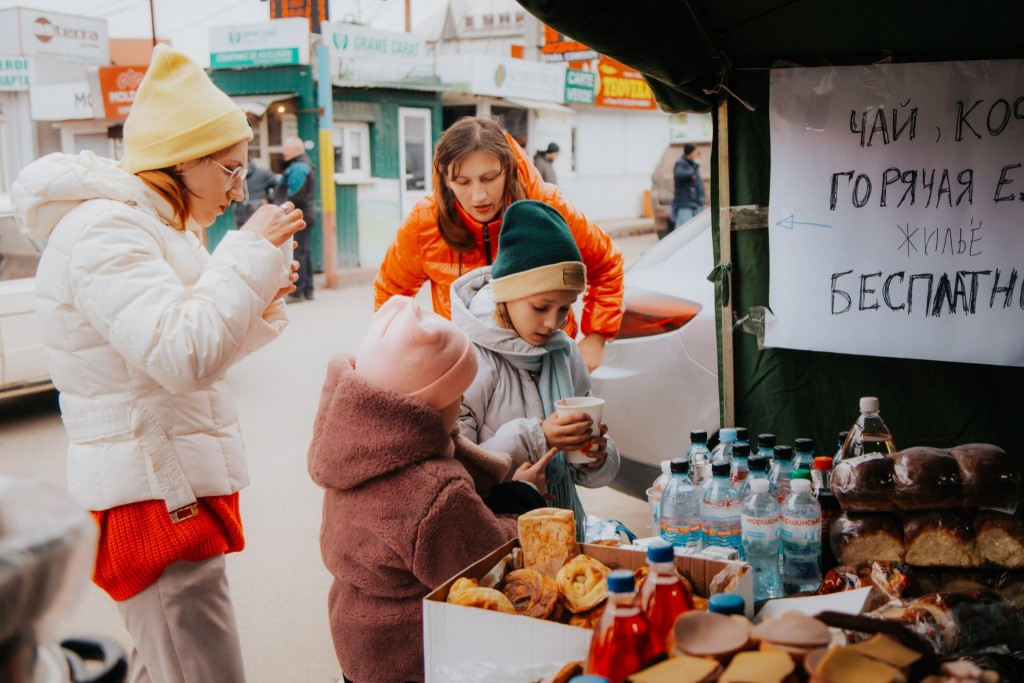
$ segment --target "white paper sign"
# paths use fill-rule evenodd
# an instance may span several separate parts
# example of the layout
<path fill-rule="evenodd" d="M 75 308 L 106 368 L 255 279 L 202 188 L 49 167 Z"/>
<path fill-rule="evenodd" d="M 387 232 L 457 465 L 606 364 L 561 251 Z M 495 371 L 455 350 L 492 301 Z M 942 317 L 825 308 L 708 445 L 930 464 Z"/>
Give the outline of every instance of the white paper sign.
<path fill-rule="evenodd" d="M 774 315 L 767 323 L 765 341 L 769 346 L 866 355 L 1024 366 L 1024 61 L 1006 60 L 773 70 L 771 80 L 771 190 L 769 214 L 770 278 L 769 302 Z"/>

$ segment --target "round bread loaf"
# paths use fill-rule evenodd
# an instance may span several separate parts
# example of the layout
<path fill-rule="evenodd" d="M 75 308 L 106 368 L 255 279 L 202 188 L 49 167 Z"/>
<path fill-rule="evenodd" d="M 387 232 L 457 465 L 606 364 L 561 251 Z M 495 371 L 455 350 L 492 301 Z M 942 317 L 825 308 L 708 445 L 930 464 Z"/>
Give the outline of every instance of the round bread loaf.
<path fill-rule="evenodd" d="M 842 513 L 834 519 L 830 528 L 830 541 L 833 552 L 841 565 L 847 567 L 855 567 L 878 560 L 902 563 L 905 555 L 902 524 L 895 515 L 887 513 Z"/>
<path fill-rule="evenodd" d="M 1024 523 L 1020 518 L 994 511 L 979 511 L 975 513 L 972 526 L 980 556 L 987 563 L 1009 569 L 1018 569 L 1024 567 Z"/>
<path fill-rule="evenodd" d="M 973 443 L 954 447 L 950 451 L 951 456 L 957 461 L 961 480 L 961 497 L 960 506 L 965 507 L 1013 507 L 1018 500 L 1020 484 L 1020 475 L 1013 463 L 1003 449 L 990 444 Z"/>
<path fill-rule="evenodd" d="M 864 511 L 889 510 L 894 508 L 893 489 L 894 460 L 884 454 L 867 454 L 841 461 L 834 469 L 831 481 L 832 491 L 845 511 Z"/>
<path fill-rule="evenodd" d="M 981 555 L 976 546 L 969 515 L 960 511 L 946 510 L 909 513 L 903 519 L 903 536 L 906 552 L 905 561 L 912 566 L 950 567 L 965 568 L 978 566 L 981 562 Z"/>
<path fill-rule="evenodd" d="M 948 451 L 927 447 L 915 447 L 898 451 L 892 455 L 894 465 L 893 480 L 894 495 L 893 501 L 898 508 L 904 510 L 949 509 L 957 507 L 960 502 L 960 477 L 958 464 Z"/>

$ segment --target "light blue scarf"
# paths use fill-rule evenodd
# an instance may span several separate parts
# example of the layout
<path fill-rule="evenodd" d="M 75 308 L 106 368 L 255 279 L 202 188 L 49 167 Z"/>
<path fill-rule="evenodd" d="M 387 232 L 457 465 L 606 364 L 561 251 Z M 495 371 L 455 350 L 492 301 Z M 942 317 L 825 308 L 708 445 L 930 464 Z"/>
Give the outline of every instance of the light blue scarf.
<path fill-rule="evenodd" d="M 533 376 L 541 399 L 545 417 L 556 411 L 555 405 L 558 400 L 575 396 L 569 362 L 573 342 L 562 330 L 555 330 L 542 346 L 548 353 L 529 357 L 506 355 L 506 359 L 518 368 L 525 370 Z M 559 451 L 546 468 L 548 492 L 555 495 L 555 505 L 560 508 L 572 510 L 575 514 L 578 542 L 585 542 L 586 515 L 576 491 L 572 467 L 565 459 L 565 453 Z"/>

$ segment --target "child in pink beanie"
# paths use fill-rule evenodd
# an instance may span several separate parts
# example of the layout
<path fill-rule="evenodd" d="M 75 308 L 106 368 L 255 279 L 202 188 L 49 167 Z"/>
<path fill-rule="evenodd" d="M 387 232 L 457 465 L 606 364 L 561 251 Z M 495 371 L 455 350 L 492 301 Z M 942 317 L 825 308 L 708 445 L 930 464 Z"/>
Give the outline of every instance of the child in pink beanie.
<path fill-rule="evenodd" d="M 321 547 L 324 563 L 334 577 L 328 604 L 333 641 L 346 681 L 400 682 L 424 680 L 421 600 L 431 590 L 516 535 L 516 519 L 496 516 L 480 498 L 503 481 L 512 464 L 508 454 L 488 453 L 458 435 L 457 424 L 462 394 L 477 374 L 476 354 L 466 335 L 447 320 L 420 308 L 410 298 L 395 296 L 377 311 L 355 358 L 338 354 L 329 363 L 308 457 L 311 478 L 325 490 Z M 544 465 L 523 469 L 518 477 L 543 484 Z M 545 504 L 536 491 L 535 508 Z"/>

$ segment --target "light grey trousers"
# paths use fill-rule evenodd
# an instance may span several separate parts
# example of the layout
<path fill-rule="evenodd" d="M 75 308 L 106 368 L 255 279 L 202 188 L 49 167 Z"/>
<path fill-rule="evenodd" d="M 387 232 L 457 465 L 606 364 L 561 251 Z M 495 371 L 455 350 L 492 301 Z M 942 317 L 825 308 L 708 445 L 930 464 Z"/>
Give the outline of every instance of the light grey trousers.
<path fill-rule="evenodd" d="M 201 562 L 180 561 L 169 566 L 155 583 L 136 595 L 117 604 L 126 628 L 134 641 L 129 661 L 129 683 L 244 683 L 245 677 L 237 624 L 229 593 L 224 558 L 223 553 Z"/>

